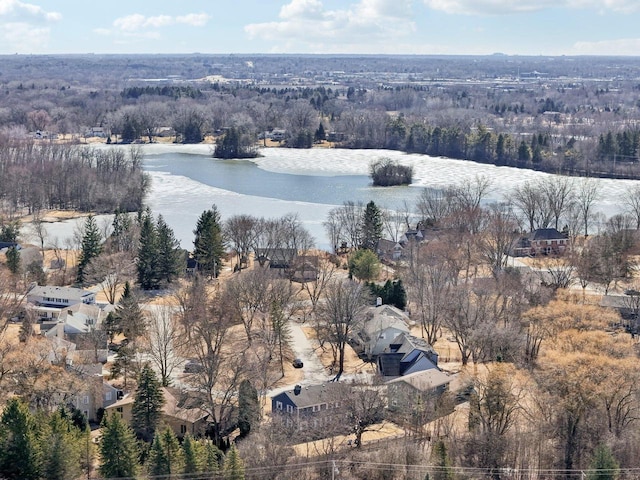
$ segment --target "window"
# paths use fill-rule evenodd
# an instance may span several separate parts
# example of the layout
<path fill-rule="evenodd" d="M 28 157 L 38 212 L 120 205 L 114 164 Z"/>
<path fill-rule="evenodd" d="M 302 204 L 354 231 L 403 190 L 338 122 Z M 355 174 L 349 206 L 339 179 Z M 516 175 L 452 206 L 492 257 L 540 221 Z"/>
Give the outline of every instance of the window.
<path fill-rule="evenodd" d="M 123 413 L 123 407 L 118 407 L 117 406 L 116 411 L 119 413 Z"/>
<path fill-rule="evenodd" d="M 105 400 L 110 401 L 112 398 L 112 393 L 111 391 L 107 391 L 105 394 Z"/>
<path fill-rule="evenodd" d="M 276 401 L 276 409 L 281 410 L 283 409 L 283 405 L 281 401 Z"/>
<path fill-rule="evenodd" d="M 288 413 L 292 413 L 294 409 L 293 410 L 293 406 L 289 405 L 287 405 L 286 410 Z"/>
<path fill-rule="evenodd" d="M 187 432 L 187 428 L 186 425 L 181 425 L 180 427 L 180 431 L 183 435 Z"/>
<path fill-rule="evenodd" d="M 89 405 L 89 396 L 87 395 L 86 394 L 83 398 L 83 404 L 87 405 L 88 403 Z"/>

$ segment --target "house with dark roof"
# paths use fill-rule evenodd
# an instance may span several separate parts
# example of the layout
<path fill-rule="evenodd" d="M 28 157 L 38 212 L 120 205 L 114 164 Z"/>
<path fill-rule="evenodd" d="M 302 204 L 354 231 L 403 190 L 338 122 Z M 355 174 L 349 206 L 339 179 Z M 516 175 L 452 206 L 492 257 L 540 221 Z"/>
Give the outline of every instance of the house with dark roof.
<path fill-rule="evenodd" d="M 294 432 L 304 432 L 307 437 L 322 437 L 322 433 L 327 431 L 327 426 L 336 426 L 336 419 L 344 415 L 344 411 L 341 400 L 341 393 L 345 387 L 341 384 L 333 382 L 329 382 L 325 384 L 304 386 L 296 385 L 292 390 L 286 390 L 272 397 L 272 416 L 274 420 L 279 421 Z"/>
<path fill-rule="evenodd" d="M 563 254 L 569 247 L 568 234 L 561 232 L 554 228 L 536 229 L 528 235 L 517 240 L 512 250 L 512 256 L 558 255 Z"/>
<path fill-rule="evenodd" d="M 377 359 L 378 373 L 387 380 L 393 377 L 397 377 L 411 374 L 415 372 L 433 369 L 438 369 L 438 355 L 435 351 L 427 342 L 422 339 L 406 333 L 402 333 L 391 341 L 388 348 L 378 355 Z"/>

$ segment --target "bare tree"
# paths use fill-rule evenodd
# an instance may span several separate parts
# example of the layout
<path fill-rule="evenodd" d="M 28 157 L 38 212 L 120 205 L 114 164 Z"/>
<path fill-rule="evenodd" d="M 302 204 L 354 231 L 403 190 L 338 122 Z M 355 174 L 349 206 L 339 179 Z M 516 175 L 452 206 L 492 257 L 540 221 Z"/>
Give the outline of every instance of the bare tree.
<path fill-rule="evenodd" d="M 91 260 L 86 269 L 85 277 L 90 284 L 94 282 L 99 284 L 107 299 L 110 304 L 115 304 L 122 285 L 126 282 L 132 280 L 135 275 L 135 262 L 130 252 L 119 252 L 121 253 L 102 254 Z"/>
<path fill-rule="evenodd" d="M 211 293 L 207 291 L 206 283 L 198 275 L 185 292 L 178 294 L 179 313 L 186 354 L 197 360 L 203 368 L 188 379 L 195 391 L 201 395 L 204 409 L 213 423 L 213 437 L 215 442 L 219 444 L 223 433 L 230 423 L 239 383 L 245 371 L 244 350 L 229 348 L 227 343 L 233 340 L 229 330 L 231 324 L 228 309 L 224 302 L 227 296 L 221 293 Z"/>
<path fill-rule="evenodd" d="M 480 249 L 484 258 L 489 265 L 494 275 L 496 275 L 507 266 L 508 255 L 513 245 L 519 234 L 516 220 L 508 206 L 492 204 L 484 213 L 484 228 L 479 234 Z"/>
<path fill-rule="evenodd" d="M 635 226 L 636 230 L 640 229 L 640 186 L 636 185 L 628 187 L 624 194 L 623 199 L 623 204 L 626 212 L 634 218 L 635 222 Z"/>
<path fill-rule="evenodd" d="M 329 341 L 334 345 L 338 370 L 334 379 L 338 380 L 344 371 L 345 349 L 352 334 L 361 322 L 364 309 L 367 303 L 367 296 L 362 284 L 349 280 L 334 280 L 326 288 L 321 302 L 318 306 L 318 317 L 325 323 Z"/>
<path fill-rule="evenodd" d="M 584 233 L 585 237 L 588 236 L 588 230 L 589 224 L 592 219 L 594 214 L 593 209 L 595 203 L 600 197 L 600 188 L 597 180 L 592 178 L 584 178 L 577 184 L 576 199 L 576 203 L 584 229 Z"/>
<path fill-rule="evenodd" d="M 559 176 L 554 176 L 542 181 L 540 186 L 545 195 L 545 199 L 546 207 L 552 215 L 553 222 L 556 229 L 558 229 L 561 220 L 569 210 L 574 200 L 574 184 L 573 180 L 567 177 Z"/>
<path fill-rule="evenodd" d="M 315 280 L 305 281 L 302 284 L 302 288 L 308 293 L 312 306 L 312 314 L 315 313 L 318 302 L 327 286 L 333 278 L 337 268 L 334 262 L 327 258 L 319 257 L 317 267 L 317 274 Z"/>
<path fill-rule="evenodd" d="M 146 350 L 153 364 L 159 373 L 162 386 L 170 386 L 172 383 L 172 373 L 182 362 L 181 358 L 176 354 L 182 350 L 182 337 L 178 322 L 176 318 L 177 308 L 169 305 L 150 305 L 147 310 L 147 341 Z"/>
<path fill-rule="evenodd" d="M 450 215 L 453 204 L 452 201 L 454 194 L 454 189 L 450 187 L 445 189 L 440 189 L 424 188 L 421 192 L 416 205 L 416 211 L 420 218 L 424 222 L 431 222 L 436 225 L 440 225 L 441 221 Z"/>
<path fill-rule="evenodd" d="M 337 253 L 344 234 L 342 224 L 340 220 L 337 208 L 333 208 L 328 214 L 326 219 L 323 223 L 324 228 L 329 239 L 333 249 L 333 253 Z"/>
<path fill-rule="evenodd" d="M 411 307 L 416 309 L 420 321 L 422 333 L 428 343 L 433 345 L 439 337 L 443 319 L 446 314 L 447 307 L 450 301 L 450 291 L 454 283 L 453 276 L 457 273 L 452 271 L 449 264 L 444 258 L 446 246 L 436 245 L 426 245 L 425 247 L 417 249 L 410 259 L 408 268 L 406 269 L 404 277 L 407 288 L 408 302 Z"/>
<path fill-rule="evenodd" d="M 242 271 L 242 266 L 247 263 L 247 259 L 252 247 L 255 243 L 256 227 L 258 221 L 255 217 L 248 215 L 243 214 L 230 217 L 224 224 L 224 234 L 226 239 L 230 242 L 230 246 L 235 250 L 237 259 L 237 267 L 238 271 Z"/>

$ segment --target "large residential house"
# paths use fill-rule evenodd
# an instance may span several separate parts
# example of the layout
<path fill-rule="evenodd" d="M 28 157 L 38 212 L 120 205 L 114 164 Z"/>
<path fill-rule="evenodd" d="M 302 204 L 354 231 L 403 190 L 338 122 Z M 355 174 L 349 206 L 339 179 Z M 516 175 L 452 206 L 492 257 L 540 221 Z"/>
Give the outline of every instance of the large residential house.
<path fill-rule="evenodd" d="M 272 413 L 273 419 L 281 422 L 295 432 L 304 432 L 307 437 L 322 437 L 330 425 L 336 425 L 336 419 L 344 415 L 340 398 L 342 384 L 331 382 L 325 384 L 304 386 L 297 385 L 291 390 L 287 390 L 272 397 Z"/>
<path fill-rule="evenodd" d="M 389 349 L 390 345 L 400 334 L 404 333 L 409 334 L 411 329 L 409 329 L 410 319 L 402 310 L 390 305 L 382 305 L 375 307 L 371 307 L 366 313 L 366 319 L 361 330 L 354 339 L 356 344 L 356 350 L 365 357 L 370 360 L 376 357 L 385 351 Z"/>
<path fill-rule="evenodd" d="M 536 229 L 528 235 L 519 239 L 512 250 L 514 256 L 560 255 L 564 253 L 569 247 L 568 235 L 553 228 Z"/>
<path fill-rule="evenodd" d="M 208 424 L 207 422 L 208 414 L 198 407 L 190 405 L 188 401 L 188 397 L 184 396 L 178 391 L 174 389 L 162 387 L 164 402 L 162 409 L 161 422 L 167 424 L 180 439 L 187 433 L 195 437 L 203 435 L 206 431 Z M 111 413 L 116 412 L 121 415 L 125 422 L 131 425 L 132 417 L 132 409 L 135 398 L 134 394 L 129 394 L 105 408 L 106 412 Z"/>
<path fill-rule="evenodd" d="M 63 309 L 79 304 L 93 305 L 96 301 L 96 293 L 87 290 L 71 287 L 43 286 L 36 285 L 27 292 L 27 304 L 42 318 L 57 318 Z"/>

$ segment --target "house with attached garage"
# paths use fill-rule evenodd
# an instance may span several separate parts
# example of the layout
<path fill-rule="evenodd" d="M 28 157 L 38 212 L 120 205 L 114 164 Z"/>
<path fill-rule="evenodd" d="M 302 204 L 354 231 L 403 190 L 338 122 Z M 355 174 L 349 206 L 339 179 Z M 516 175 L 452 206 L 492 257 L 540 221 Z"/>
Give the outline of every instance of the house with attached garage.
<path fill-rule="evenodd" d="M 427 342 L 422 339 L 406 333 L 402 333 L 390 342 L 389 347 L 384 350 L 377 358 L 378 373 L 387 381 L 392 378 L 411 374 L 415 372 L 433 369 L 439 370 L 438 365 L 438 354 Z"/>
<path fill-rule="evenodd" d="M 554 228 L 545 228 L 535 230 L 528 235 L 519 239 L 512 249 L 513 256 L 561 255 L 569 248 L 569 243 L 568 234 L 564 232 L 560 232 Z"/>

